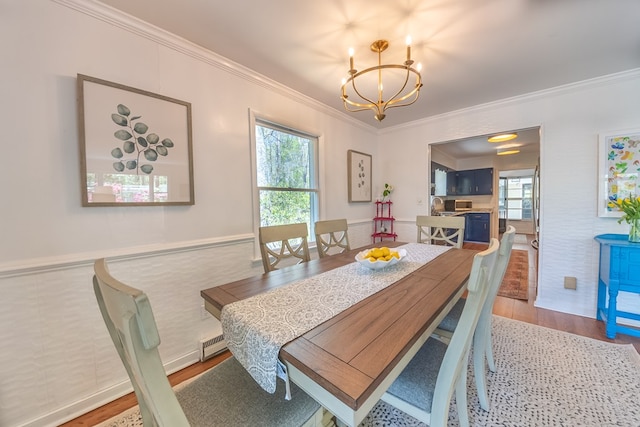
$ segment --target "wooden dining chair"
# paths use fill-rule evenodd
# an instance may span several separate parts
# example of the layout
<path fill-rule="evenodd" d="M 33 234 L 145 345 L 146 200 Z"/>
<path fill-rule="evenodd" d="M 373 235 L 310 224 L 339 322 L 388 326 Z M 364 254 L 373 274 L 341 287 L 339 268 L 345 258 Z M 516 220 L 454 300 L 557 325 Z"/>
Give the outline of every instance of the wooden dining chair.
<path fill-rule="evenodd" d="M 489 286 L 489 292 L 481 313 L 473 343 L 474 373 L 480 406 L 485 410 L 489 411 L 489 402 L 486 378 L 485 361 L 491 371 L 495 373 L 496 369 L 492 348 L 493 349 L 491 329 L 493 306 L 509 262 L 514 241 L 516 230 L 513 226 L 509 226 L 501 239 L 500 247 L 496 264 Z M 451 338 L 459 323 L 465 304 L 465 299 L 461 298 L 442 321 L 434 332 L 434 336 L 446 343 L 450 342 Z"/>
<path fill-rule="evenodd" d="M 319 257 L 322 258 L 326 256 L 351 250 L 348 235 L 348 225 L 346 219 L 336 219 L 334 220 L 315 221 L 315 231 L 316 245 Z"/>
<path fill-rule="evenodd" d="M 301 426 L 321 415 L 321 406 L 295 385 L 291 384 L 292 400 L 286 401 L 284 397 L 284 384 L 273 394 L 264 391 L 241 365 L 232 357 L 228 359 L 181 389 L 176 396 L 167 378 L 158 350 L 160 339 L 150 303 L 146 294 L 113 278 L 109 272 L 105 259 L 97 259 L 94 264 L 93 286 L 99 307 L 112 340 L 125 367 L 135 392 L 144 426 L 158 426 L 177 427 L 194 425 L 227 426 L 268 425 L 276 427 L 287 425 Z"/>
<path fill-rule="evenodd" d="M 259 228 L 259 244 L 265 273 L 278 269 L 280 263 L 286 260 L 298 259 L 298 263 L 303 262 L 308 262 L 310 259 L 310 254 L 308 246 L 308 228 L 306 223 L 291 224 L 274 226 L 265 226 Z"/>
<path fill-rule="evenodd" d="M 466 302 L 458 325 L 448 345 L 432 337 L 427 340 L 383 396 L 382 400 L 432 427 L 443 427 L 447 426 L 451 398 L 455 389 L 456 403 L 460 426 L 470 426 L 467 405 L 467 371 L 469 351 L 476 326 L 489 290 L 489 283 L 492 276 L 500 244 L 497 239 L 492 238 L 488 249 L 475 255 L 468 284 Z"/>
<path fill-rule="evenodd" d="M 439 244 L 461 248 L 464 240 L 465 220 L 465 216 L 416 216 L 417 234 L 417 243 Z"/>

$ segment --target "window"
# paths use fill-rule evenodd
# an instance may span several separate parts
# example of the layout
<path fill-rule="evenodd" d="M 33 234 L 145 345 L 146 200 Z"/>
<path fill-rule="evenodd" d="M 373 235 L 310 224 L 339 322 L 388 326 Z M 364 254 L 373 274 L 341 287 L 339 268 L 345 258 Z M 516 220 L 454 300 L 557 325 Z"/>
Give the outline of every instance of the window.
<path fill-rule="evenodd" d="M 305 222 L 310 234 L 309 241 L 315 240 L 313 228 L 318 216 L 317 160 L 318 144 L 318 137 L 257 118 L 255 118 L 254 144 L 256 164 L 255 163 L 258 214 L 259 218 L 259 226 L 279 225 Z"/>
<path fill-rule="evenodd" d="M 532 189 L 533 177 L 528 176 L 526 177 L 520 177 L 500 178 L 499 187 L 499 204 L 500 218 L 505 217 L 503 213 L 506 211 L 506 219 L 515 220 L 532 220 Z"/>

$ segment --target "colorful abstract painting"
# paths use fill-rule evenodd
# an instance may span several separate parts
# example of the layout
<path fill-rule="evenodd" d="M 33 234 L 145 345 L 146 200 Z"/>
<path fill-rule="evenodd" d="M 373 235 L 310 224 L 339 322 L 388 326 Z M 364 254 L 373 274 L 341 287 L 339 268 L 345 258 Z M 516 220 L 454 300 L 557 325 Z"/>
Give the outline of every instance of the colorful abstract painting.
<path fill-rule="evenodd" d="M 640 195 L 639 179 L 640 175 L 640 130 L 631 131 L 609 132 L 600 135 L 600 167 L 599 216 L 606 216 L 619 217 L 622 213 L 614 204 L 618 199 L 632 196 L 636 197 Z"/>

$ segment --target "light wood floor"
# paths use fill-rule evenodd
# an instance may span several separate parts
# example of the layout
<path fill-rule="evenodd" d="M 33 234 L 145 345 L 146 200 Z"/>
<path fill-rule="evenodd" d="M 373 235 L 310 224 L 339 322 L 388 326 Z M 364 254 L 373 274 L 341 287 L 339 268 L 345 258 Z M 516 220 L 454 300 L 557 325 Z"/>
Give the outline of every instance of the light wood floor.
<path fill-rule="evenodd" d="M 537 252 L 528 244 L 514 244 L 513 249 L 527 250 L 529 254 L 529 301 L 512 299 L 498 296 L 494 304 L 494 314 L 509 318 L 604 341 L 626 344 L 631 343 L 640 353 L 640 338 L 619 334 L 614 341 L 606 338 L 603 323 L 591 318 L 572 315 L 534 307 L 536 293 L 537 273 L 536 268 L 537 262 L 536 258 Z M 136 405 L 137 401 L 134 394 L 130 393 L 112 402 L 62 425 L 63 426 L 94 426 Z M 169 376 L 172 386 L 201 373 L 216 365 L 231 355 L 228 351 L 202 363 L 197 363 Z M 528 236 L 529 242 L 532 236 Z"/>

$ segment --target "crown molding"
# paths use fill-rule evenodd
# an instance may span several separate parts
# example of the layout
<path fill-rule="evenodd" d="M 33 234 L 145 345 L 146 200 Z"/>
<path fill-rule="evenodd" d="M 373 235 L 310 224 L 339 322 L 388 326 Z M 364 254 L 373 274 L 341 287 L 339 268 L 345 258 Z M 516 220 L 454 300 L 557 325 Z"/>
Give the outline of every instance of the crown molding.
<path fill-rule="evenodd" d="M 76 11 L 166 47 L 262 87 L 280 94 L 301 103 L 322 113 L 369 131 L 376 131 L 376 128 L 353 118 L 308 96 L 227 58 L 165 30 L 123 12 L 96 0 L 50 0 L 55 3 Z"/>
<path fill-rule="evenodd" d="M 640 77 L 640 68 L 638 68 L 607 75 L 571 83 L 525 94 L 477 105 L 425 118 L 380 130 L 378 134 L 383 134 L 397 131 L 403 129 L 408 129 L 466 114 L 475 113 L 492 108 L 504 107 L 537 99 L 544 97 L 553 96 L 575 92 L 579 90 L 618 83 L 623 81 L 636 79 Z"/>

